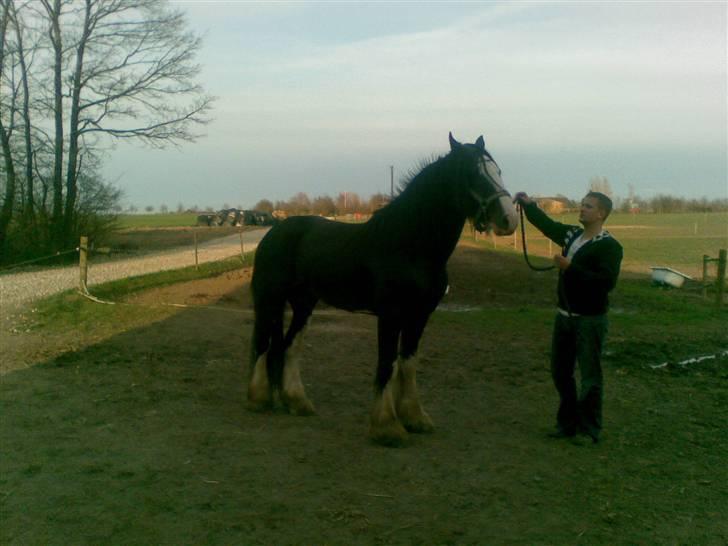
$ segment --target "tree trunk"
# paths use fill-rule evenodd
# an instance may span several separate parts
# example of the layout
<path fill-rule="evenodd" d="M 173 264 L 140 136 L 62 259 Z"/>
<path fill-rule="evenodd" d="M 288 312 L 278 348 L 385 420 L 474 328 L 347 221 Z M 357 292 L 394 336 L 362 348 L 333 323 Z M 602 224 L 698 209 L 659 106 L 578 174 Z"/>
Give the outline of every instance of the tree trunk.
<path fill-rule="evenodd" d="M 23 220 L 29 227 L 28 233 L 34 236 L 35 232 L 34 226 L 35 222 L 34 184 L 32 159 L 33 155 L 31 136 L 30 97 L 28 78 L 28 73 L 25 58 L 25 54 L 22 37 L 22 32 L 14 5 L 13 6 L 13 18 L 15 23 L 18 46 L 18 50 L 21 73 L 21 79 L 23 90 L 23 103 L 22 112 L 25 131 L 25 146 L 26 152 L 25 177 L 27 197 L 23 207 Z"/>
<path fill-rule="evenodd" d="M 0 258 L 5 256 L 5 246 L 8 227 L 12 218 L 13 208 L 15 199 L 16 177 L 11 152 L 9 140 L 7 133 L 1 121 L 0 122 L 0 143 L 2 147 L 7 178 L 5 194 L 2 207 L 0 210 Z"/>
<path fill-rule="evenodd" d="M 63 227 L 63 155 L 64 143 L 62 89 L 62 42 L 60 26 L 60 20 L 61 0 L 53 0 L 53 7 L 49 6 L 51 0 L 43 0 L 51 23 L 50 36 L 54 51 L 54 112 L 55 132 L 54 151 L 53 188 L 53 201 L 50 228 L 51 232 L 50 239 L 56 250 L 60 250 L 64 240 Z"/>
<path fill-rule="evenodd" d="M 86 0 L 86 3 L 83 32 L 76 51 L 76 64 L 73 77 L 73 86 L 70 117 L 68 161 L 66 179 L 66 197 L 63 228 L 63 233 L 66 243 L 70 242 L 73 235 L 75 219 L 75 209 L 77 194 L 79 143 L 79 122 L 81 83 L 86 44 L 90 35 L 91 7 L 91 0 Z"/>
<path fill-rule="evenodd" d="M 6 175 L 6 182 L 5 193 L 3 203 L 0 209 L 0 262 L 5 255 L 5 246 L 7 235 L 7 230 L 12 219 L 13 209 L 15 198 L 16 178 L 10 145 L 9 136 L 0 118 L 0 146 L 2 150 L 4 159 Z M 2 7 L 2 17 L 0 20 L 0 74 L 3 73 L 4 66 L 6 33 L 9 20 L 9 7 L 8 2 L 0 2 L 0 7 Z"/>

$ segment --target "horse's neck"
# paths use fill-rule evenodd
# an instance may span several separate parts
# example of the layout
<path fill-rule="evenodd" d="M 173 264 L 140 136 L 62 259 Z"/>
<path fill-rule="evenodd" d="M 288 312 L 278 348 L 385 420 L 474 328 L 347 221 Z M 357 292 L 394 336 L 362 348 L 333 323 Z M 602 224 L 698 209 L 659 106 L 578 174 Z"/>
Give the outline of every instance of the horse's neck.
<path fill-rule="evenodd" d="M 465 220 L 465 216 L 459 208 L 447 180 L 442 179 L 435 181 L 428 181 L 432 186 L 413 187 L 411 194 L 384 218 L 382 229 L 388 231 L 387 235 L 396 246 L 407 249 L 434 262 L 440 262 L 444 264 L 452 253 L 461 235 Z M 435 169 L 431 175 L 442 177 L 443 166 L 433 165 L 429 168 Z"/>

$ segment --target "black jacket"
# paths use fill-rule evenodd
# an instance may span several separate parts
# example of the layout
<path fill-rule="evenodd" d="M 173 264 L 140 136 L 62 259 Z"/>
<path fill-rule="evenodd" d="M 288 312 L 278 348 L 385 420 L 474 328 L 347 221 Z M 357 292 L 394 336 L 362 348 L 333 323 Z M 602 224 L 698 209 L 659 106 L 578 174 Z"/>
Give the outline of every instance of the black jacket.
<path fill-rule="evenodd" d="M 571 265 L 559 275 L 558 299 L 560 309 L 582 315 L 597 315 L 606 313 L 608 306 L 608 293 L 615 287 L 619 273 L 623 254 L 622 246 L 605 230 L 601 235 L 596 236 L 578 249 L 571 261 Z M 533 203 L 524 207 L 524 211 L 529 221 L 547 237 L 563 248 L 562 255 L 566 256 L 571 245 L 584 231 L 582 227 L 559 223 L 549 217 Z"/>

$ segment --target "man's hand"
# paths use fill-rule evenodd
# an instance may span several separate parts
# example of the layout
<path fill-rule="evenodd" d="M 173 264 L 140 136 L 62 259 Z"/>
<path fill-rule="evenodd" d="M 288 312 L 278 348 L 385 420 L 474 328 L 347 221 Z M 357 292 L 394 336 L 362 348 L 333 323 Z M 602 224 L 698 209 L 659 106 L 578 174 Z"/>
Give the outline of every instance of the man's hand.
<path fill-rule="evenodd" d="M 570 266 L 571 260 L 559 254 L 555 254 L 553 257 L 553 261 L 557 268 L 563 271 L 567 269 Z"/>
<path fill-rule="evenodd" d="M 533 201 L 528 195 L 526 192 L 517 192 L 513 198 L 513 202 L 522 205 L 529 205 L 533 203 Z"/>

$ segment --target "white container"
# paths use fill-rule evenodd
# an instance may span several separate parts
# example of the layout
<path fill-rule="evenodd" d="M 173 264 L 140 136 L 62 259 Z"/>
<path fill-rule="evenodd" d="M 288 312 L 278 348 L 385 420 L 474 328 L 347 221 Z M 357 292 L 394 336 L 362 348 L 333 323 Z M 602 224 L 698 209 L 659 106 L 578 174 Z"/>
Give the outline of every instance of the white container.
<path fill-rule="evenodd" d="M 693 278 L 673 269 L 665 267 L 660 267 L 652 266 L 652 281 L 658 284 L 671 286 L 677 288 L 681 287 L 686 279 L 691 280 Z"/>

